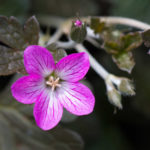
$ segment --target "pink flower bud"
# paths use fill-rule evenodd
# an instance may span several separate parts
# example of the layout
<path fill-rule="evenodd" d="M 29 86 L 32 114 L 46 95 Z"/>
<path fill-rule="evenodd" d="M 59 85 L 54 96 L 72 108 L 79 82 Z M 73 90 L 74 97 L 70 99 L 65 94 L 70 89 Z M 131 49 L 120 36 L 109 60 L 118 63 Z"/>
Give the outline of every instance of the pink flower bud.
<path fill-rule="evenodd" d="M 76 20 L 74 24 L 75 26 L 80 27 L 82 26 L 82 21 L 78 20 Z"/>

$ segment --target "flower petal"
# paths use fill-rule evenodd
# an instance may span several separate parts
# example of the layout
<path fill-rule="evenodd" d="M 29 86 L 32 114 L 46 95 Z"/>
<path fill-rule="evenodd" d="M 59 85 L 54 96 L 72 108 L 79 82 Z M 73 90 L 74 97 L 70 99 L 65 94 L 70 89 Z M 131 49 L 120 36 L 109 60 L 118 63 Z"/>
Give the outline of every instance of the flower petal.
<path fill-rule="evenodd" d="M 48 130 L 53 128 L 54 127 L 58 124 L 62 116 L 63 110 L 63 108 L 59 101 L 57 97 L 57 94 L 56 96 L 54 91 L 53 93 L 49 88 L 48 90 L 44 90 L 42 94 L 39 98 L 37 102 L 35 104 L 34 111 L 34 115 L 37 125 L 44 130 Z"/>
<path fill-rule="evenodd" d="M 92 112 L 95 104 L 95 99 L 92 93 L 89 88 L 80 83 L 75 83 L 63 82 L 61 88 L 58 89 L 57 93 L 62 105 L 70 112 L 73 114 L 78 115 L 84 115 L 88 114 Z"/>
<path fill-rule="evenodd" d="M 31 76 L 26 76 L 19 79 L 11 86 L 11 89 L 13 97 L 15 97 L 17 100 L 18 101 L 25 104 L 30 104 L 34 103 L 37 99 L 37 96 L 41 94 L 41 90 L 46 87 L 44 87 L 44 82 L 42 77 L 37 75 L 29 75 Z"/>
<path fill-rule="evenodd" d="M 40 46 L 34 45 L 30 46 L 28 46 L 24 52 L 24 64 L 26 69 L 29 74 L 36 74 L 44 76 L 47 76 L 48 75 L 54 70 L 55 66 L 54 60 L 50 52 L 45 48 Z"/>
<path fill-rule="evenodd" d="M 83 53 L 78 53 L 69 55 L 61 59 L 56 65 L 56 73 L 61 79 L 66 80 L 71 82 L 75 82 L 80 80 L 84 77 L 88 70 L 90 66 L 88 55 L 86 53 L 82 52 Z"/>

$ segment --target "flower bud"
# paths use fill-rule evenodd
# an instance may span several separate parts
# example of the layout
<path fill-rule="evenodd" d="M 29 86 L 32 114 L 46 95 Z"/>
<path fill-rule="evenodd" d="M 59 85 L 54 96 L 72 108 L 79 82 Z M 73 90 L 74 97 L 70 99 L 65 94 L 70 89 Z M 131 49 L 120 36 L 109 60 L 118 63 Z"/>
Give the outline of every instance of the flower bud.
<path fill-rule="evenodd" d="M 72 23 L 71 31 L 70 36 L 72 40 L 78 43 L 82 43 L 85 39 L 86 35 L 87 35 L 86 24 L 79 20 L 76 20 L 76 21 Z"/>
<path fill-rule="evenodd" d="M 131 80 L 130 80 L 126 78 L 122 78 L 120 83 L 118 87 L 118 90 L 124 94 L 127 95 L 132 95 L 130 96 L 135 95 L 134 86 Z"/>
<path fill-rule="evenodd" d="M 119 108 L 120 109 L 122 109 L 121 99 L 121 95 L 119 91 L 115 88 L 111 81 L 112 80 L 107 79 L 106 81 L 107 95 L 110 103 Z"/>
<path fill-rule="evenodd" d="M 74 24 L 76 27 L 81 27 L 82 25 L 82 21 L 78 20 L 76 20 Z"/>
<path fill-rule="evenodd" d="M 130 96 L 135 95 L 134 86 L 132 82 L 132 81 L 127 78 L 114 76 L 115 75 L 111 75 L 110 78 L 111 81 L 116 85 L 118 90 L 122 93 L 126 95 L 132 95 Z"/>
<path fill-rule="evenodd" d="M 120 109 L 122 109 L 121 96 L 120 92 L 115 89 L 114 89 L 110 91 L 107 91 L 107 95 L 110 103 L 119 108 Z"/>

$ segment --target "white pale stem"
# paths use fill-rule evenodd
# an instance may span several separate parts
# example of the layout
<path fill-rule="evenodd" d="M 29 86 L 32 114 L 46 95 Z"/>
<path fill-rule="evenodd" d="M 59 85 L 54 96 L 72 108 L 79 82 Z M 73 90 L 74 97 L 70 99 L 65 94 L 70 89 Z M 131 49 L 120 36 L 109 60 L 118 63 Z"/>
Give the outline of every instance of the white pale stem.
<path fill-rule="evenodd" d="M 100 65 L 96 60 L 87 50 L 82 44 L 78 44 L 75 46 L 77 51 L 80 52 L 86 52 L 88 54 L 90 61 L 91 67 L 96 71 L 94 72 L 98 72 L 96 73 L 101 76 L 104 80 L 108 77 L 109 73 L 103 68 L 104 67 Z"/>
<path fill-rule="evenodd" d="M 109 16 L 111 17 L 105 16 L 91 16 L 94 17 L 98 17 L 100 20 L 110 24 L 118 24 L 130 26 L 144 30 L 150 29 L 150 25 L 141 21 L 139 21 L 135 19 L 127 18 L 123 17 L 119 17 L 113 16 L 114 17 Z M 54 17 L 47 16 L 43 15 L 45 16 L 39 16 L 38 14 L 38 17 L 37 15 L 38 19 L 40 22 L 41 23 L 49 26 L 52 25 L 56 27 L 59 27 L 65 20 L 64 18 Z M 92 17 L 84 17 L 80 19 L 83 20 L 84 20 L 89 23 L 90 22 L 90 18 Z M 68 18 L 67 22 L 71 22 L 72 19 L 73 21 L 73 18 L 69 19 Z"/>
<path fill-rule="evenodd" d="M 59 40 L 59 39 L 63 33 L 61 27 L 60 27 L 54 34 L 47 43 L 47 45 L 48 45 L 55 42 Z"/>
<path fill-rule="evenodd" d="M 58 47 L 67 49 L 71 48 L 75 48 L 74 47 L 76 44 L 74 41 L 70 40 L 67 42 L 62 42 L 58 41 L 55 43 L 59 46 Z"/>
<path fill-rule="evenodd" d="M 109 24 L 118 24 L 130 26 L 144 30 L 150 29 L 150 25 L 146 23 L 144 23 L 140 21 L 133 19 L 121 17 L 99 17 L 101 21 L 103 21 Z"/>

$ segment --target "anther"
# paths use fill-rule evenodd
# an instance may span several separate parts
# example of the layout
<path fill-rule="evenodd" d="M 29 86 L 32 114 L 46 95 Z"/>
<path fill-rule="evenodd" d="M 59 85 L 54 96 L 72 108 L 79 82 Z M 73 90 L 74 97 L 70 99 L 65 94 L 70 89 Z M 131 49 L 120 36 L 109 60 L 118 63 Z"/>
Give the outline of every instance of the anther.
<path fill-rule="evenodd" d="M 52 91 L 54 91 L 56 87 L 61 87 L 61 83 L 60 85 L 59 82 L 60 78 L 58 76 L 55 80 L 53 76 L 50 76 L 48 80 L 47 82 L 46 80 L 46 84 L 52 87 Z"/>

